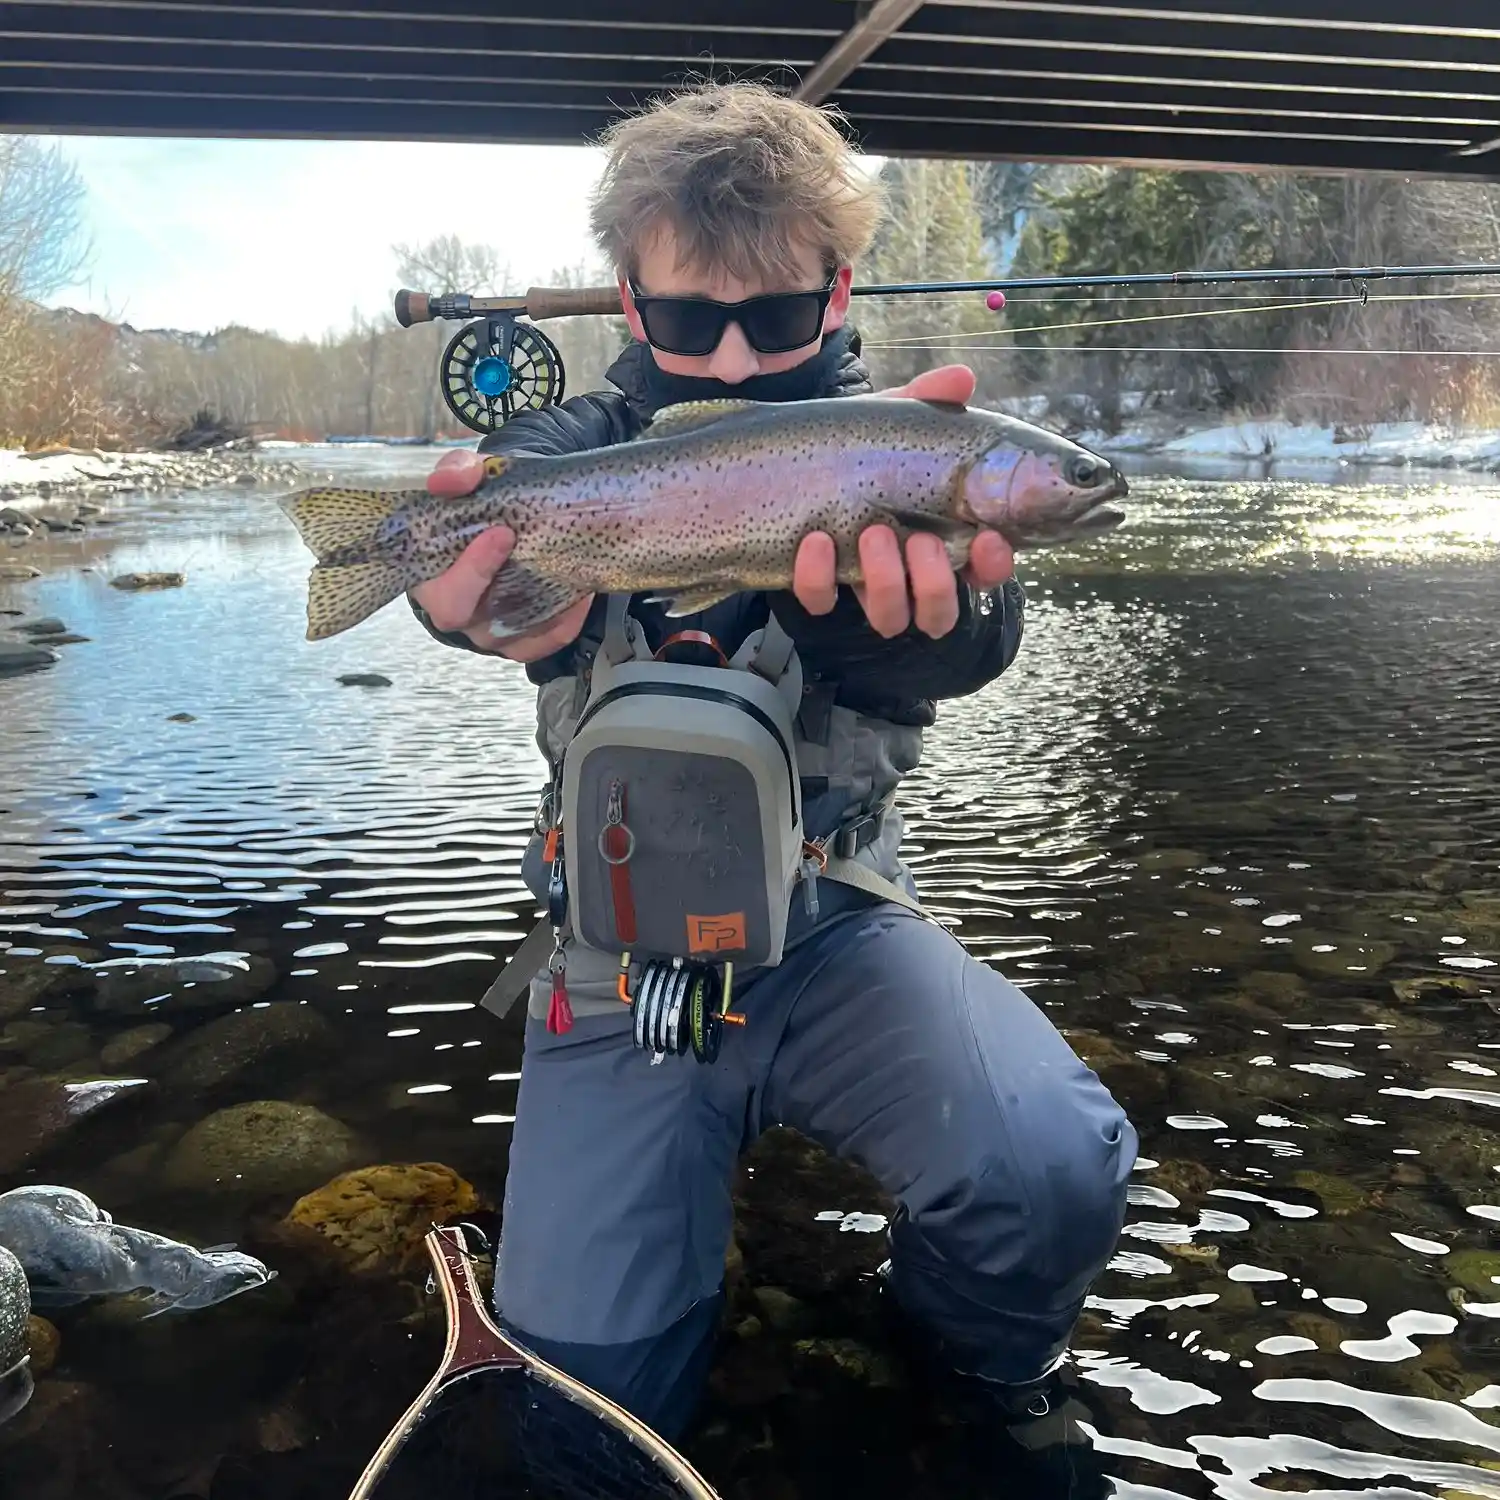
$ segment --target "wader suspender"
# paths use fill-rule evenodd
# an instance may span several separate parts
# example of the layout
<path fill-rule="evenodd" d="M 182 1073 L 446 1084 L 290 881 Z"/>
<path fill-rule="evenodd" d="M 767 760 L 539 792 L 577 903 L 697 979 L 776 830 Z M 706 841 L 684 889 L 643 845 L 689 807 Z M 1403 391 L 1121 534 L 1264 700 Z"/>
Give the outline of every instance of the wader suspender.
<path fill-rule="evenodd" d="M 889 805 L 888 801 L 812 845 L 819 858 L 808 862 L 812 880 L 831 880 L 901 906 L 926 919 L 936 919 L 904 889 L 853 858 L 835 852 L 842 833 L 846 834 L 861 823 L 880 817 Z M 546 966 L 555 946 L 552 917 L 543 915 L 499 973 L 479 1003 L 497 1017 L 504 1017 L 519 997 L 528 990 L 535 975 Z M 616 666 L 634 656 L 650 659 L 636 623 L 628 617 L 629 595 L 615 593 L 607 597 L 605 632 L 598 652 Z M 794 649 L 793 642 L 772 613 L 745 665 L 770 682 L 777 683 L 790 664 Z M 552 797 L 561 799 L 561 761 L 552 771 Z"/>

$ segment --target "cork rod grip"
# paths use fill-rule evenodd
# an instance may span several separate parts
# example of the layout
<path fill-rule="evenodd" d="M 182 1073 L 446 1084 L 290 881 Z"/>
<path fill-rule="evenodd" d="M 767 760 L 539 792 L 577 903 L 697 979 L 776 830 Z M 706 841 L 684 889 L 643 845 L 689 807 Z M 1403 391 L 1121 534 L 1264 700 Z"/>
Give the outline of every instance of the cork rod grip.
<path fill-rule="evenodd" d="M 535 320 L 574 316 L 602 316 L 619 315 L 622 311 L 620 294 L 616 285 L 590 288 L 558 288 L 530 287 L 525 296 L 526 315 Z"/>

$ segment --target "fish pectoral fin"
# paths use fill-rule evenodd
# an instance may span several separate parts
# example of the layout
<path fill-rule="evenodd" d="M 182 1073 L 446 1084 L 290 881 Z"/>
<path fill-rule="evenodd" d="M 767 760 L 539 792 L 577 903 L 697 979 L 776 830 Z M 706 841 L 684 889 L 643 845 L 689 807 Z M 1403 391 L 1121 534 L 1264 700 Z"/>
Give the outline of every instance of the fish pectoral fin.
<path fill-rule="evenodd" d="M 575 582 L 552 578 L 512 559 L 502 567 L 484 597 L 481 612 L 490 615 L 490 633 L 497 639 L 520 634 L 555 617 L 589 592 Z"/>
<path fill-rule="evenodd" d="M 393 564 L 379 560 L 334 566 L 315 566 L 310 576 L 307 609 L 307 639 L 315 640 L 334 635 L 363 621 L 400 595 L 411 584 L 422 580 L 408 579 L 403 570 Z"/>
<path fill-rule="evenodd" d="M 670 618 L 678 618 L 707 610 L 740 590 L 735 586 L 727 586 L 722 583 L 712 583 L 670 592 L 659 592 L 646 596 L 646 602 L 665 606 L 665 614 Z"/>
<path fill-rule="evenodd" d="M 755 409 L 766 404 L 744 399 L 727 398 L 716 400 L 707 400 L 677 403 L 662 408 L 655 413 L 650 424 L 640 436 L 644 439 L 672 436 L 709 426 L 730 415 Z"/>
<path fill-rule="evenodd" d="M 972 524 L 950 515 L 917 510 L 886 507 L 886 511 L 892 521 L 912 532 L 924 532 L 945 538 L 971 537 L 975 531 Z"/>

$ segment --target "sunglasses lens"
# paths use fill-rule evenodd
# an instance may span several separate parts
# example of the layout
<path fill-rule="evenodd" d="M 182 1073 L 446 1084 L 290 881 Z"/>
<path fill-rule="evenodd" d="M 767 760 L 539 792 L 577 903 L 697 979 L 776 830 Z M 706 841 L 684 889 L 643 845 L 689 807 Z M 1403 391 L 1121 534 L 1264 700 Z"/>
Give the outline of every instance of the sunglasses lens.
<path fill-rule="evenodd" d="M 804 347 L 817 339 L 822 325 L 822 299 L 818 293 L 769 297 L 742 310 L 741 324 L 752 347 L 763 353 L 785 352 Z"/>
<path fill-rule="evenodd" d="M 716 302 L 686 298 L 643 298 L 638 306 L 648 340 L 660 350 L 681 355 L 707 355 L 716 348 L 731 316 L 738 322 L 751 346 L 760 353 L 773 354 L 800 349 L 816 341 L 821 330 L 826 293 L 810 292 L 766 296 L 731 310 Z"/>
<path fill-rule="evenodd" d="M 650 342 L 665 351 L 685 355 L 701 355 L 711 353 L 718 345 L 726 320 L 723 308 L 712 303 L 687 299 L 650 300 L 640 310 L 644 328 Z"/>

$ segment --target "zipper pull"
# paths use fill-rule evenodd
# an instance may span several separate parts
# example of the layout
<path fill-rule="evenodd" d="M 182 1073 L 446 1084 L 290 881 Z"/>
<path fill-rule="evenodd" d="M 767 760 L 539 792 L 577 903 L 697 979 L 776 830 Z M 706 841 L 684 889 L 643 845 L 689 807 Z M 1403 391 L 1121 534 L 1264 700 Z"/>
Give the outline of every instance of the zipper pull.
<path fill-rule="evenodd" d="M 547 1019 L 547 1029 L 551 1034 L 564 1034 L 572 1028 L 573 1016 L 566 988 L 565 976 L 566 958 L 562 947 L 560 929 L 555 934 L 555 946 L 548 964 L 552 979 L 551 995 Z"/>

